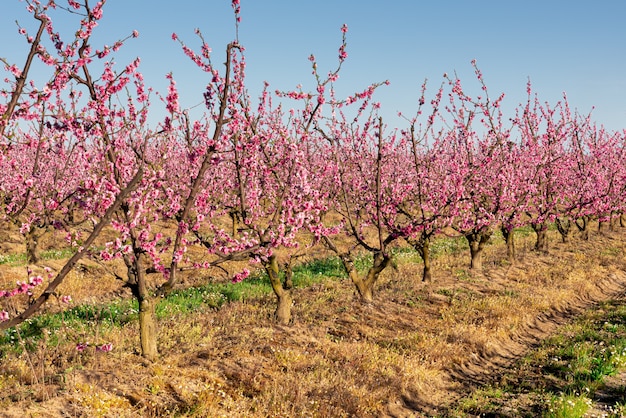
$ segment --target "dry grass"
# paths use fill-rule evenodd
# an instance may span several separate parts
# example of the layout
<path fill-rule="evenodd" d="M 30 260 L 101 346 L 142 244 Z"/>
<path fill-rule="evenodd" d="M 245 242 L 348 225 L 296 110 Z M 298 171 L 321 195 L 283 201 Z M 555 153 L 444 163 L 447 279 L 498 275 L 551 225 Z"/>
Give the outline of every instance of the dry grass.
<path fill-rule="evenodd" d="M 548 256 L 531 252 L 533 236 L 519 237 L 519 263 L 507 265 L 502 243 L 487 246 L 482 274 L 469 271 L 467 253 L 441 253 L 433 262 L 434 283 L 421 283 L 421 265 L 400 260 L 397 269 L 388 269 L 381 277 L 374 306 L 363 306 L 355 296 L 353 286 L 346 280 L 322 278 L 315 285 L 294 289 L 294 323 L 286 328 L 271 323 L 275 299 L 270 295 L 226 304 L 217 310 L 205 305 L 191 314 L 176 314 L 160 321 L 160 361 L 147 363 L 137 354 L 138 332 L 135 321 L 117 327 L 100 320 L 61 329 L 54 337 L 41 338 L 27 351 L 5 350 L 0 367 L 0 408 L 8 416 L 153 417 L 159 416 L 220 417 L 267 417 L 418 416 L 436 413 L 473 388 L 489 382 L 530 347 L 595 301 L 604 299 L 626 286 L 626 238 L 623 230 L 592 235 L 589 242 L 558 243 L 556 234 L 550 236 L 552 249 Z M 75 303 L 99 303 L 119 296 L 119 284 L 101 267 L 87 262 L 65 282 L 63 292 L 72 293 Z M 111 353 L 95 352 L 93 346 L 81 353 L 74 348 L 77 342 L 87 340 L 93 343 L 111 342 L 115 348 Z M 1 281 L 10 283 L 25 267 L 0 265 Z M 189 283 L 201 281 L 190 276 Z"/>

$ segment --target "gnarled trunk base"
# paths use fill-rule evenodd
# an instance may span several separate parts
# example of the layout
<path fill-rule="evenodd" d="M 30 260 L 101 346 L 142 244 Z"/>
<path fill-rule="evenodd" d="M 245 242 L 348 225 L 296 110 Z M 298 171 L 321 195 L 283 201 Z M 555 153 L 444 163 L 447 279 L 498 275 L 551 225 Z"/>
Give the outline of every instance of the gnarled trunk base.
<path fill-rule="evenodd" d="M 491 231 L 479 230 L 481 231 L 475 231 L 469 232 L 464 235 L 468 242 L 470 249 L 470 269 L 473 270 L 478 271 L 482 270 L 483 266 L 482 261 L 483 250 L 485 246 L 488 242 L 491 236 Z"/>
<path fill-rule="evenodd" d="M 567 243 L 569 240 L 569 236 L 571 229 L 571 220 L 568 218 L 561 218 L 557 217 L 556 219 L 556 223 L 557 229 L 561 236 L 562 240 L 563 243 Z"/>
<path fill-rule="evenodd" d="M 538 224 L 531 224 L 532 227 L 536 234 L 535 250 L 539 252 L 548 253 L 547 232 L 547 226 L 545 222 Z"/>
<path fill-rule="evenodd" d="M 423 261 L 423 266 L 422 281 L 427 282 L 432 282 L 431 266 L 430 243 L 430 236 L 426 235 L 422 235 L 419 239 L 415 240 L 409 240 L 409 242 L 418 253 Z"/>
<path fill-rule="evenodd" d="M 270 283 L 277 298 L 277 308 L 275 312 L 275 317 L 277 322 L 282 325 L 288 325 L 291 320 L 291 309 L 293 301 L 290 293 L 290 289 L 285 286 L 280 279 L 278 263 L 276 256 L 272 255 L 264 266 L 270 280 Z"/>

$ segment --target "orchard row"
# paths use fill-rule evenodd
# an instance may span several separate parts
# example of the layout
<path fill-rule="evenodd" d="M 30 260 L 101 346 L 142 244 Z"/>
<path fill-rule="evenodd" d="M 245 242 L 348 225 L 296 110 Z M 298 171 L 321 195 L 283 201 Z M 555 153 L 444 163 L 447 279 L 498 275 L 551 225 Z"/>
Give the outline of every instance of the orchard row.
<path fill-rule="evenodd" d="M 267 85 L 258 99 L 249 97 L 245 86 L 245 50 L 236 40 L 226 46 L 226 65 L 213 65 L 209 46 L 201 36 L 198 52 L 173 36 L 187 56 L 206 74 L 207 85 L 198 89 L 207 111 L 195 120 L 180 104 L 174 76 L 168 74 L 169 90 L 160 96 L 143 83 L 138 59 L 123 67 L 108 60 L 111 54 L 139 34 L 135 32 L 111 46 L 93 50 L 90 39 L 103 16 L 103 1 L 94 6 L 69 0 L 67 6 L 32 1 L 28 6 L 37 25 L 34 34 L 20 27 L 29 57 L 23 67 L 6 62 L 0 109 L 0 203 L 4 220 L 17 226 L 24 238 L 30 265 L 38 264 L 37 240 L 51 229 L 66 231 L 67 246 L 75 249 L 74 256 L 43 285 L 35 276 L 4 292 L 0 330 L 15 326 L 36 312 L 55 293 L 57 288 L 81 257 L 123 260 L 127 268 L 126 282 L 139 302 L 142 352 L 148 359 L 157 356 L 154 309 L 157 297 L 173 289 L 184 271 L 221 268 L 236 280 L 244 280 L 255 265 L 266 270 L 278 301 L 277 320 L 288 324 L 292 302 L 282 254 L 302 255 L 310 245 L 321 244 L 336 252 L 363 300 L 371 303 L 376 280 L 391 261 L 390 247 L 402 241 L 411 244 L 424 259 L 424 280 L 431 280 L 429 241 L 443 230 L 454 230 L 469 241 L 472 268 L 481 269 L 481 250 L 497 228 L 503 232 L 511 261 L 515 259 L 513 229 L 530 224 L 537 234 L 536 250 L 546 251 L 545 232 L 554 222 L 565 241 L 575 226 L 585 236 L 590 220 L 621 220 L 626 206 L 626 131 L 609 133 L 587 116 L 571 111 L 566 98 L 556 104 L 543 103 L 528 84 L 528 100 L 506 117 L 500 108 L 505 95 L 491 96 L 479 68 L 473 63 L 480 95 L 468 95 L 459 79 L 445 76 L 439 88 L 430 93 L 424 84 L 414 117 L 400 119 L 403 126 L 391 127 L 377 115 L 380 105 L 374 101 L 375 90 L 387 82 L 373 84 L 348 97 L 336 97 L 335 88 L 346 53 L 347 26 L 343 26 L 336 69 L 322 74 L 314 56 L 310 56 L 315 89 L 271 92 Z M 81 17 L 74 39 L 62 39 L 52 24 L 51 14 L 69 11 Z M 51 78 L 40 86 L 28 75 L 33 62 L 46 64 Z M 373 264 L 364 275 L 355 270 L 354 257 L 363 250 L 373 255 Z M 151 124 L 150 110 L 163 105 L 168 113 L 159 123 Z M 94 247 L 104 228 L 116 230 L 116 238 Z M 234 272 L 227 269 L 229 261 L 250 261 L 251 267 Z M 149 274 L 161 274 L 161 286 L 152 290 L 146 281 Z M 30 294 L 28 305 L 13 304 L 14 295 Z M 239 25 L 239 1 L 232 4 Z"/>

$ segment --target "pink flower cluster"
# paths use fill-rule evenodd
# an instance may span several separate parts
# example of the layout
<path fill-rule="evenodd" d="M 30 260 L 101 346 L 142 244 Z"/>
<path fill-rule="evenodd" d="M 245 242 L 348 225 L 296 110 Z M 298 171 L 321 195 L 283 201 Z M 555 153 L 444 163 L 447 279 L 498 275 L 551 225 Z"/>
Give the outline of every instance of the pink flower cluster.
<path fill-rule="evenodd" d="M 242 271 L 234 275 L 231 281 L 233 282 L 231 283 L 238 283 L 249 277 L 250 273 L 251 272 L 247 269 L 243 269 Z"/>
<path fill-rule="evenodd" d="M 31 295 L 34 288 L 44 282 L 42 276 L 35 276 L 30 278 L 29 278 L 28 282 L 24 282 L 18 281 L 17 283 L 17 287 L 11 290 L 0 290 L 0 298 L 2 297 L 6 298 L 15 296 L 21 294 L 26 294 Z"/>
<path fill-rule="evenodd" d="M 96 351 L 104 352 L 107 353 L 111 351 L 112 351 L 113 347 L 112 343 L 107 343 L 100 346 L 96 346 Z"/>

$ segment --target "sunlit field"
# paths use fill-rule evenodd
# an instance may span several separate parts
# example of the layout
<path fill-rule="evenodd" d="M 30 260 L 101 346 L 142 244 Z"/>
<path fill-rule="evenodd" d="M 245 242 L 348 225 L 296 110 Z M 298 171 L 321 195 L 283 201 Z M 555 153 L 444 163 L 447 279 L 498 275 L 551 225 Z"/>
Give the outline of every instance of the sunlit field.
<path fill-rule="evenodd" d="M 573 107 L 564 93 L 558 101 L 545 100 L 529 80 L 525 86 L 526 98 L 511 111 L 504 92 L 493 91 L 476 60 L 471 60 L 469 81 L 449 72 L 434 84 L 425 80 L 413 95 L 414 108 L 390 121 L 377 94 L 392 83 L 384 79 L 345 89 L 341 84 L 349 55 L 348 24 L 337 25 L 332 64 L 314 54 L 304 55 L 309 83 L 281 90 L 264 83 L 259 95 L 250 94 L 246 46 L 240 43 L 241 1 L 231 0 L 232 39 L 219 47 L 208 41 L 202 31 L 168 35 L 185 62 L 198 72 L 195 105 L 182 103 L 176 72 L 166 72 L 164 91 L 156 91 L 143 76 L 140 56 L 127 60 L 123 53 L 141 34 L 135 29 L 103 43 L 101 29 L 109 23 L 105 2 L 25 0 L 26 23 L 16 22 L 25 60 L 15 64 L 4 57 L 0 97 L 0 415 L 10 417 L 296 417 L 619 416 L 624 413 L 626 248 L 626 130 L 613 131 Z"/>

